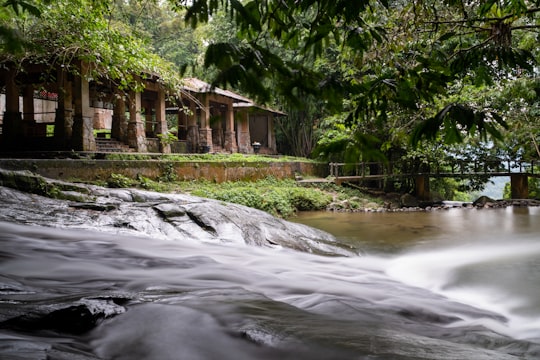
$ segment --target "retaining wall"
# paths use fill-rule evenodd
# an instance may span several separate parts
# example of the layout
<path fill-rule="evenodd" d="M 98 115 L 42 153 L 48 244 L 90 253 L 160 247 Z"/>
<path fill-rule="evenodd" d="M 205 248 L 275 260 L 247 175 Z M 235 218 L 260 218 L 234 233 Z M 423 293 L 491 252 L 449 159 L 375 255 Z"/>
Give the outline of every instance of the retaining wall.
<path fill-rule="evenodd" d="M 45 177 L 66 180 L 78 180 L 87 181 L 106 180 L 112 174 L 119 174 L 130 177 L 135 177 L 139 175 L 155 180 L 161 177 L 169 177 L 173 175 L 179 180 L 190 180 L 205 179 L 219 183 L 227 181 L 250 180 L 256 180 L 271 176 L 280 179 L 293 178 L 297 175 L 324 177 L 328 175 L 328 164 L 319 164 L 308 162 L 212 162 L 152 160 L 94 160 L 72 159 L 0 159 L 0 168 L 11 170 L 29 170 Z"/>

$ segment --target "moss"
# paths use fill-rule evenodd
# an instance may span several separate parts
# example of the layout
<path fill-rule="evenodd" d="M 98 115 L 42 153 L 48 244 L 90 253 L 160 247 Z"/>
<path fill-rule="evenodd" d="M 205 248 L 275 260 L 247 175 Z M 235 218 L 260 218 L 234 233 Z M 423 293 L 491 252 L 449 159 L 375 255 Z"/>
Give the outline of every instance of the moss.
<path fill-rule="evenodd" d="M 116 153 L 112 154 L 107 154 L 104 159 L 111 160 L 160 160 L 164 161 L 195 162 L 206 162 L 229 163 L 233 164 L 235 163 L 256 162 L 260 163 L 281 162 L 301 162 L 316 163 L 318 162 L 310 159 L 287 156 L 274 156 L 258 155 L 234 153 L 235 154 L 162 154 L 148 155 L 124 153 Z"/>
<path fill-rule="evenodd" d="M 78 202 L 85 202 L 89 200 L 88 196 L 86 196 L 83 194 L 77 192 L 63 191 L 57 191 L 54 196 L 51 196 L 51 197 L 62 200 L 66 200 Z"/>
<path fill-rule="evenodd" d="M 40 176 L 34 174 L 29 171 L 0 171 L 0 185 L 11 188 L 26 192 L 47 196 L 48 194 L 52 190 L 47 182 Z"/>
<path fill-rule="evenodd" d="M 10 171 L 2 170 L 0 173 L 0 185 L 8 187 L 25 192 L 31 193 L 52 198 L 68 200 L 78 200 L 85 198 L 85 195 L 89 194 L 89 190 L 83 186 L 79 186 L 75 184 L 55 182 L 49 182 L 44 178 L 29 171 Z"/>

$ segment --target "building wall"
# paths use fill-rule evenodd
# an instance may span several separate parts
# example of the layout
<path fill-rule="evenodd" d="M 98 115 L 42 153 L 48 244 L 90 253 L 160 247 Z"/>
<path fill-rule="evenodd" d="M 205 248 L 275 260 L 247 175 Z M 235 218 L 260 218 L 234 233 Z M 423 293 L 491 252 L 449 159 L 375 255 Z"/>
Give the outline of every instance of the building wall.
<path fill-rule="evenodd" d="M 54 123 L 55 119 L 55 114 L 57 107 L 57 101 L 48 100 L 44 99 L 33 99 L 34 107 L 34 112 L 33 116 L 34 120 L 38 123 Z M 0 94 L 0 124 L 3 119 L 3 115 L 6 110 L 5 94 Z M 19 107 L 22 113 L 23 105 L 23 98 L 19 96 Z M 32 115 L 26 114 L 27 119 Z M 24 114 L 23 115 L 23 121 L 24 119 Z"/>

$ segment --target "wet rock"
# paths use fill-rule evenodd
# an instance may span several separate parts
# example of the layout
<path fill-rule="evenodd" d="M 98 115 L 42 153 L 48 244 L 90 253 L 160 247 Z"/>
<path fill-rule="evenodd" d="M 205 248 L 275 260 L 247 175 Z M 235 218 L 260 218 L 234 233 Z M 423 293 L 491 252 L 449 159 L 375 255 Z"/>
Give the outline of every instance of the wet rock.
<path fill-rule="evenodd" d="M 69 206 L 76 209 L 81 209 L 99 211 L 105 212 L 115 210 L 118 208 L 117 205 L 113 204 L 107 204 L 85 203 L 71 203 Z"/>
<path fill-rule="evenodd" d="M 281 246 L 314 253 L 327 254 L 353 255 L 348 248 L 339 244 L 333 236 L 325 232 L 303 225 L 289 222 L 275 217 L 265 212 L 239 205 L 182 194 L 167 194 L 135 189 L 111 189 L 90 185 L 77 184 L 84 189 L 85 201 L 74 202 L 37 195 L 33 192 L 20 192 L 0 187 L 0 221 L 26 223 L 30 218 L 32 223 L 45 226 L 82 228 L 114 233 L 144 235 L 178 241 L 194 241 L 249 244 L 261 246 Z M 57 184 L 55 180 L 40 178 L 26 171 L 12 176 L 38 178 L 40 183 L 67 189 L 68 183 Z M 0 173 L 6 172 L 0 169 Z"/>
<path fill-rule="evenodd" d="M 164 204 L 159 204 L 153 207 L 162 217 L 166 219 L 171 218 L 185 216 L 186 214 L 186 210 L 182 207 L 176 204 L 172 203 L 162 203 Z"/>
<path fill-rule="evenodd" d="M 52 330 L 60 333 L 75 334 L 82 334 L 94 328 L 102 320 L 125 312 L 124 308 L 116 304 L 110 300 L 84 299 L 72 304 L 59 304 L 44 306 L 34 309 L 30 312 L 11 318 L 0 323 L 0 328 L 4 328 L 15 329 L 21 331 Z"/>
<path fill-rule="evenodd" d="M 22 191 L 27 192 L 44 195 L 48 194 L 48 183 L 40 176 L 34 174 L 29 171 L 18 171 L 0 170 L 0 186 L 5 186 Z"/>
<path fill-rule="evenodd" d="M 493 206 L 496 202 L 496 200 L 489 198 L 491 197 L 486 196 L 482 196 L 473 202 L 473 206 L 478 207 L 486 207 Z"/>
<path fill-rule="evenodd" d="M 404 317 L 409 319 L 413 319 L 416 321 L 447 325 L 457 321 L 461 320 L 459 317 L 432 312 L 428 310 L 420 308 L 410 308 L 408 309 L 402 309 L 397 312 L 397 314 Z"/>
<path fill-rule="evenodd" d="M 401 196 L 400 201 L 401 205 L 404 207 L 410 208 L 414 208 L 419 206 L 419 201 L 413 196 L 409 194 L 405 194 Z"/>

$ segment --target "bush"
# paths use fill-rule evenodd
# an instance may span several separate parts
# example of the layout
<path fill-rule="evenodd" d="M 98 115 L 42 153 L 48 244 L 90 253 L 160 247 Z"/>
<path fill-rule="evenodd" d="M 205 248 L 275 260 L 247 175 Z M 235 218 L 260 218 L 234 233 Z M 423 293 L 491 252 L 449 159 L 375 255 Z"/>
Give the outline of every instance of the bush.
<path fill-rule="evenodd" d="M 301 188 L 292 188 L 290 192 L 290 197 L 292 204 L 297 210 L 304 211 L 320 210 L 325 208 L 332 200 L 331 196 L 324 193 L 315 189 L 305 188 Z"/>
<path fill-rule="evenodd" d="M 112 173 L 108 179 L 107 180 L 107 186 L 111 188 L 127 188 L 135 185 L 134 181 L 130 178 L 120 174 Z"/>
<path fill-rule="evenodd" d="M 206 182 L 200 184 L 190 192 L 194 195 L 243 205 L 262 210 L 277 216 L 286 217 L 290 217 L 297 211 L 319 210 L 325 208 L 332 200 L 330 196 L 317 189 L 299 187 L 294 180 L 277 180 L 274 178 L 270 177 L 263 180 L 252 182 L 229 182 L 217 185 Z"/>

